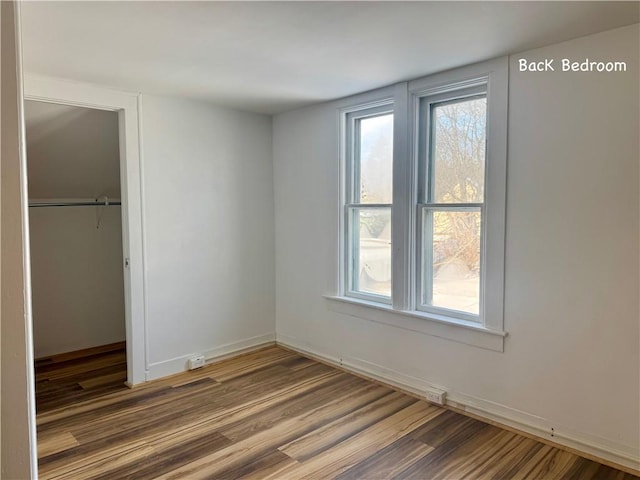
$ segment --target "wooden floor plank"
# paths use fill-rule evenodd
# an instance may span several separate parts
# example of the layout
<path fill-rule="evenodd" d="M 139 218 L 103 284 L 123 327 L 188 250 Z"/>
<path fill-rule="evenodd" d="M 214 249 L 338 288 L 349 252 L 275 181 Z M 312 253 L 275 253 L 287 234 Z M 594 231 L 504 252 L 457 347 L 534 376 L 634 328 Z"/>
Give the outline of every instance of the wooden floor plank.
<path fill-rule="evenodd" d="M 392 478 L 409 467 L 432 451 L 433 448 L 408 436 L 404 436 L 394 442 L 348 469 L 336 477 L 336 480 L 353 480 L 383 478 Z"/>
<path fill-rule="evenodd" d="M 81 387 L 86 390 L 102 386 L 109 385 L 115 382 L 124 384 L 127 378 L 126 371 L 116 371 L 118 372 L 94 376 L 86 380 L 80 381 L 78 382 Z"/>
<path fill-rule="evenodd" d="M 126 375 L 126 361 L 125 344 L 121 342 L 113 344 L 77 351 L 36 360 L 36 411 L 40 414 L 50 411 L 60 409 L 85 400 L 102 397 L 110 393 L 127 390 L 125 385 Z"/>
<path fill-rule="evenodd" d="M 38 457 L 41 458 L 49 456 L 59 452 L 64 451 L 79 445 L 77 439 L 69 432 L 64 432 L 51 435 L 40 435 L 38 438 Z"/>
<path fill-rule="evenodd" d="M 284 469 L 296 464 L 297 462 L 278 450 L 274 449 L 266 452 L 245 463 L 239 464 L 233 467 L 216 473 L 215 478 L 219 480 L 234 480 L 242 478 L 254 478 L 261 479 L 269 475 L 274 475 L 279 476 Z M 259 476 L 254 476 L 254 472 L 259 472 Z"/>
<path fill-rule="evenodd" d="M 462 415 L 452 411 L 445 411 L 443 414 L 412 432 L 411 437 L 435 448 L 437 448 L 445 442 L 456 438 L 460 435 L 464 436 L 469 432 L 471 426 L 480 427 L 484 425 L 482 422 Z"/>
<path fill-rule="evenodd" d="M 37 369 L 36 374 L 36 381 L 47 380 L 58 380 L 79 375 L 83 373 L 94 371 L 102 367 L 116 365 L 126 365 L 126 354 L 123 352 L 110 352 L 103 355 L 93 357 L 90 359 L 86 359 L 79 358 L 58 364 L 59 363 L 53 363 Z"/>
<path fill-rule="evenodd" d="M 496 472 L 502 468 L 505 462 L 509 463 L 518 458 L 517 448 L 520 443 L 525 443 L 527 439 L 509 431 L 498 429 L 491 437 L 491 442 L 484 442 L 480 436 L 468 442 L 454 454 L 448 456 L 446 462 L 442 464 L 438 472 L 433 475 L 433 480 L 442 480 L 450 478 L 454 475 L 463 478 L 487 479 L 496 477 Z"/>
<path fill-rule="evenodd" d="M 345 389 L 358 394 L 367 398 L 376 398 L 388 394 L 389 390 L 384 387 L 375 386 L 350 376 L 345 375 L 337 379 L 333 378 L 328 381 L 311 389 L 299 392 L 295 396 L 285 397 L 280 397 L 267 408 L 260 409 L 249 415 L 244 415 L 235 422 L 220 428 L 221 433 L 234 441 L 245 439 L 261 431 L 269 429 L 280 422 L 304 413 L 309 410 L 320 407 L 335 400 L 336 392 Z"/>
<path fill-rule="evenodd" d="M 103 473 L 91 472 L 91 480 L 128 479 L 142 480 L 147 479 L 154 479 L 170 470 L 193 461 L 203 456 L 227 446 L 232 441 L 216 432 L 200 435 L 188 441 L 162 449 L 154 448 L 154 453 L 141 460 L 126 463 L 118 468 L 111 468 Z"/>
<path fill-rule="evenodd" d="M 290 457 L 302 462 L 319 454 L 387 417 L 392 415 L 416 402 L 415 400 L 398 392 L 386 392 L 386 395 L 366 405 L 362 408 L 344 416 L 308 434 L 298 438 L 279 448 Z"/>
<path fill-rule="evenodd" d="M 570 472 L 575 462 L 579 460 L 579 457 L 568 452 L 557 449 L 551 449 L 538 463 L 534 464 L 532 469 L 528 473 L 529 478 L 536 478 L 554 480 L 568 478 Z"/>
<path fill-rule="evenodd" d="M 406 434 L 435 417 L 441 414 L 444 410 L 424 401 L 418 401 L 383 419 L 364 430 L 315 456 L 302 463 L 299 467 L 295 467 L 285 472 L 286 476 L 299 479 L 334 478 L 365 459 L 375 454 Z"/>
<path fill-rule="evenodd" d="M 439 473 L 447 469 L 450 464 L 460 458 L 464 458 L 473 453 L 474 446 L 493 442 L 495 437 L 501 430 L 480 422 L 470 424 L 463 430 L 457 432 L 443 442 L 431 452 L 392 478 L 399 479 L 410 479 L 421 480 L 425 478 L 430 479 Z"/>
<path fill-rule="evenodd" d="M 311 479 L 414 479 L 425 480 L 454 479 L 629 480 L 637 477 L 395 391 L 277 347 L 269 347 L 127 390 L 122 384 L 126 366 L 121 344 L 87 352 L 86 359 L 76 353 L 41 359 L 36 363 L 38 413 L 37 417 L 39 470 L 41 479 L 216 479 L 288 480 Z"/>
<path fill-rule="evenodd" d="M 187 478 L 194 480 L 215 477 L 218 472 L 236 467 L 244 463 L 246 459 L 262 455 L 266 452 L 314 430 L 319 427 L 355 410 L 367 404 L 380 395 L 375 389 L 370 389 L 366 394 L 351 395 L 351 392 L 344 390 L 335 392 L 333 399 L 321 406 L 310 410 L 301 415 L 279 422 L 269 429 L 259 431 L 254 435 L 236 442 L 227 448 L 159 477 L 163 479 L 170 479 Z M 282 474 L 286 477 L 289 472 L 285 470 Z"/>
<path fill-rule="evenodd" d="M 326 368 L 321 368 L 317 375 L 311 375 L 311 369 L 305 373 L 307 380 L 303 382 L 299 377 L 297 382 L 289 385 L 285 388 L 264 397 L 247 397 L 245 401 L 233 408 L 215 407 L 211 404 L 198 402 L 190 408 L 182 407 L 177 415 L 174 404 L 167 405 L 170 409 L 166 416 L 150 415 L 141 416 L 138 411 L 133 417 L 120 417 L 118 422 L 108 421 L 104 423 L 98 422 L 73 425 L 69 427 L 84 444 L 63 454 L 43 459 L 42 465 L 51 468 L 83 458 L 92 451 L 105 449 L 114 442 L 119 444 L 120 448 L 126 450 L 129 444 L 134 448 L 140 440 L 148 439 L 149 443 L 158 449 L 165 448 L 167 444 L 188 441 L 208 431 L 214 431 L 247 415 L 249 410 L 255 412 L 267 409 L 275 402 L 288 395 L 296 395 L 331 381 L 334 376 L 346 376 L 336 371 L 326 372 Z M 179 389 L 188 396 L 184 388 Z M 199 415 L 194 416 L 194 409 Z"/>
<path fill-rule="evenodd" d="M 39 478 L 43 480 L 60 480 L 64 479 L 85 480 L 92 479 L 96 476 L 110 472 L 128 464 L 144 462 L 147 458 L 153 456 L 155 452 L 153 448 L 144 442 L 139 442 L 135 445 L 128 445 L 127 447 L 117 446 L 101 451 L 97 451 L 78 460 L 53 468 L 39 468 Z"/>
<path fill-rule="evenodd" d="M 44 357 L 37 358 L 35 362 L 36 368 L 47 364 L 56 363 L 61 363 L 76 359 L 85 359 L 111 352 L 123 352 L 126 348 L 126 342 L 123 341 L 110 344 L 97 346 L 70 352 L 56 354 Z"/>

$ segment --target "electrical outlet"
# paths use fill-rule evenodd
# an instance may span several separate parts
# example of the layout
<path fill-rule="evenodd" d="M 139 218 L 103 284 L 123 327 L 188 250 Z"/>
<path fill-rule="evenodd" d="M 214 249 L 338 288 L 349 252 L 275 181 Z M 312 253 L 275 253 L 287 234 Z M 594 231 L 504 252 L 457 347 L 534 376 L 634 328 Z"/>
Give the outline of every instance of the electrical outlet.
<path fill-rule="evenodd" d="M 192 357 L 189 361 L 189 370 L 193 370 L 204 366 L 205 362 L 205 357 L 202 355 L 198 355 L 200 356 Z"/>
<path fill-rule="evenodd" d="M 445 391 L 433 388 L 429 388 L 426 392 L 426 400 L 439 405 L 444 405 L 446 401 L 446 393 Z"/>

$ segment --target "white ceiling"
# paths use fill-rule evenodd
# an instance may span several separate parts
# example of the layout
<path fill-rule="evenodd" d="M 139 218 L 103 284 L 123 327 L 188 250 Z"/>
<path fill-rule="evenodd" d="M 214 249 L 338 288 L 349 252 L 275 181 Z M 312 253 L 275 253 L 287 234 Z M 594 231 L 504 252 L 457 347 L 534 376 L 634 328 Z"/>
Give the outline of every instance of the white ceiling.
<path fill-rule="evenodd" d="M 189 97 L 239 109 L 272 114 L 312 103 L 341 97 L 400 81 L 510 53 L 514 53 L 637 22 L 640 18 L 639 2 L 332 2 L 22 2 L 24 64 L 26 71 L 113 86 L 123 89 Z"/>
<path fill-rule="evenodd" d="M 114 112 L 31 101 L 25 101 L 25 114 L 29 197 L 33 199 L 84 199 L 101 197 L 120 198 L 118 114 Z"/>

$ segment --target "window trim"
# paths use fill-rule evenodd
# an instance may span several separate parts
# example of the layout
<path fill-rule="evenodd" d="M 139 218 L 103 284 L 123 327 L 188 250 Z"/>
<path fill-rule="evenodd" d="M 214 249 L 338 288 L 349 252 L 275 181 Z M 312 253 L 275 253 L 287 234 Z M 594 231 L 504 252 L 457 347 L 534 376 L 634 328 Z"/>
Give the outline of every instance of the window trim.
<path fill-rule="evenodd" d="M 352 266 L 350 261 L 353 247 L 353 236 L 349 234 L 353 229 L 350 225 L 352 221 L 351 213 L 354 209 L 379 208 L 389 208 L 393 219 L 393 204 L 369 204 L 355 202 L 356 198 L 355 193 L 359 186 L 357 180 L 356 167 L 359 175 L 360 161 L 356 146 L 358 139 L 355 134 L 354 124 L 361 119 L 379 116 L 390 113 L 395 115 L 393 97 L 389 97 L 375 101 L 342 109 L 340 117 L 341 125 L 341 159 L 344 182 L 343 182 L 341 200 L 341 264 L 341 291 L 345 296 L 375 303 L 392 305 L 393 291 L 391 293 L 391 298 L 381 295 L 359 291 L 352 288 L 353 274 Z M 393 277 L 393 260 L 392 262 L 392 279 Z"/>
<path fill-rule="evenodd" d="M 402 83 L 342 100 L 339 107 L 341 177 L 339 277 L 337 295 L 325 295 L 332 310 L 360 318 L 497 351 L 503 351 L 505 334 L 504 327 L 504 279 L 506 211 L 507 134 L 508 94 L 508 58 L 504 57 Z M 417 240 L 418 188 L 418 156 L 417 127 L 419 120 L 419 103 L 421 98 L 474 86 L 486 82 L 487 110 L 487 143 L 485 172 L 484 233 L 485 264 L 484 273 L 484 318 L 482 324 L 435 312 L 420 311 L 416 309 Z M 344 280 L 345 253 L 344 246 L 345 167 L 344 122 L 345 113 L 364 109 L 390 101 L 394 102 L 394 145 L 392 227 L 392 305 L 388 305 L 346 296 Z"/>
<path fill-rule="evenodd" d="M 484 325 L 484 304 L 486 245 L 485 205 L 486 201 L 487 161 L 485 163 L 483 194 L 483 202 L 461 204 L 433 202 L 431 198 L 434 179 L 433 175 L 432 154 L 433 145 L 432 130 L 432 105 L 460 102 L 470 99 L 480 97 L 488 99 L 488 77 L 483 77 L 475 80 L 450 84 L 450 88 L 444 87 L 437 88 L 433 93 L 429 90 L 415 94 L 414 108 L 417 109 L 414 123 L 416 172 L 418 172 L 416 189 L 417 201 L 415 205 L 415 240 L 414 253 L 415 277 L 414 281 L 415 297 L 415 310 Z M 435 211 L 453 210 L 458 211 L 479 211 L 481 216 L 479 306 L 479 311 L 477 315 L 462 311 L 425 304 L 422 298 L 422 293 L 425 282 L 425 273 L 423 269 L 424 255 L 423 232 L 424 220 L 423 213 L 428 210 Z"/>
<path fill-rule="evenodd" d="M 504 351 L 504 339 L 508 334 L 503 331 L 499 331 L 484 327 L 476 322 L 469 322 L 440 316 L 423 312 L 394 309 L 389 305 L 338 295 L 324 295 L 329 309 L 336 313 L 398 328 L 421 334 L 432 336 L 493 351 L 500 352 Z"/>

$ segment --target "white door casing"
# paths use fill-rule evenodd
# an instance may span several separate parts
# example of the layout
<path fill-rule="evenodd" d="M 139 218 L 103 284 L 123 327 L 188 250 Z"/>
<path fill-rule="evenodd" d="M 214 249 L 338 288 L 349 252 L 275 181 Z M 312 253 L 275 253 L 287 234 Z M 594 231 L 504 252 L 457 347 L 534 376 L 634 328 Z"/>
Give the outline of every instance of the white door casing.
<path fill-rule="evenodd" d="M 118 112 L 119 122 L 121 198 L 124 270 L 126 343 L 127 365 L 127 381 L 130 386 L 146 381 L 147 359 L 145 301 L 145 294 L 142 179 L 141 171 L 140 112 L 141 95 L 137 93 L 122 92 L 98 86 L 41 76 L 24 74 L 24 99 L 45 102 L 77 106 Z"/>

